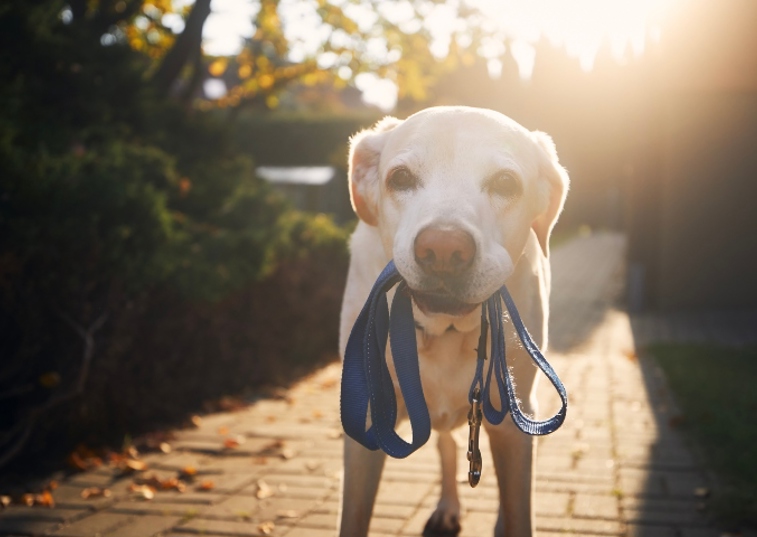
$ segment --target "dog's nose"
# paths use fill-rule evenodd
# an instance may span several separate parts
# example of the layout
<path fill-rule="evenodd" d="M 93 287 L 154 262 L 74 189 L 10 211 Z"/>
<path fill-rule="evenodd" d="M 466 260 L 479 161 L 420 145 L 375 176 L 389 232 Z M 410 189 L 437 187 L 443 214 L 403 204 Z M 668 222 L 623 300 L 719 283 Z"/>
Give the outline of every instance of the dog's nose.
<path fill-rule="evenodd" d="M 470 267 L 476 254 L 476 245 L 472 236 L 464 230 L 454 227 L 440 227 L 430 226 L 423 229 L 416 237 L 414 244 L 415 259 L 419 266 L 427 273 L 439 276 L 458 276 Z"/>

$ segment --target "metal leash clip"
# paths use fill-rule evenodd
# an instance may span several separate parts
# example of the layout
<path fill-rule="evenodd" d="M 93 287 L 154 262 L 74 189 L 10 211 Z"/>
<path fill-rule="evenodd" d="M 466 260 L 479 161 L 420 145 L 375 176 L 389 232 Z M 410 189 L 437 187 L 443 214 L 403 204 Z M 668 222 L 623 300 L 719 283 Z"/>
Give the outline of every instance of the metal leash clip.
<path fill-rule="evenodd" d="M 481 397 L 480 390 L 477 386 L 473 393 L 471 407 L 468 414 L 469 432 L 468 447 L 467 458 L 469 462 L 469 469 L 468 480 L 471 487 L 476 487 L 480 480 L 482 469 L 482 459 L 479 447 L 479 437 L 482 420 Z"/>

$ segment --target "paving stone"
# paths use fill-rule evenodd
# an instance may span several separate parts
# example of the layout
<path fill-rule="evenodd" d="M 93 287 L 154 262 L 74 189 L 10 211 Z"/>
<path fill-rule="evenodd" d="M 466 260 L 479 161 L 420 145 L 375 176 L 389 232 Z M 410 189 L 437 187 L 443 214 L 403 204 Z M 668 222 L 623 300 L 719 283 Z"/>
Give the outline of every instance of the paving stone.
<path fill-rule="evenodd" d="M 107 537 L 151 537 L 160 534 L 176 525 L 182 519 L 179 517 L 172 517 L 145 515 L 146 516 L 137 517 L 125 525 L 108 534 Z"/>
<path fill-rule="evenodd" d="M 331 514 L 311 513 L 300 519 L 297 526 L 325 529 L 330 529 L 333 531 L 337 523 L 337 518 Z"/>
<path fill-rule="evenodd" d="M 114 502 L 114 498 L 97 497 L 93 497 L 85 499 L 82 498 L 82 491 L 88 487 L 81 485 L 74 485 L 67 483 L 57 485 L 59 486 L 51 492 L 56 506 L 76 509 L 99 510 L 104 508 L 110 505 Z"/>
<path fill-rule="evenodd" d="M 461 525 L 462 529 L 459 537 L 479 537 L 493 534 L 493 530 L 497 520 L 497 512 L 493 513 L 470 513 L 461 519 Z"/>
<path fill-rule="evenodd" d="M 289 527 L 276 525 L 263 528 L 259 522 L 247 522 L 223 520 L 199 519 L 193 519 L 175 528 L 176 532 L 199 534 L 205 536 L 210 534 L 225 535 L 244 537 L 258 537 L 267 535 L 277 537 L 285 534 L 289 529 Z"/>
<path fill-rule="evenodd" d="M 112 531 L 134 519 L 133 515 L 108 512 L 103 512 L 94 514 L 63 527 L 54 532 L 53 535 L 63 537 L 98 537 Z"/>
<path fill-rule="evenodd" d="M 663 524 L 680 526 L 682 525 L 687 526 L 707 524 L 706 517 L 692 509 L 689 511 L 667 510 L 627 509 L 623 509 L 623 519 L 629 522 L 644 524 Z"/>
<path fill-rule="evenodd" d="M 426 482 L 395 482 L 388 486 L 383 483 L 379 488 L 376 501 L 379 503 L 390 504 L 398 504 L 402 505 L 409 504 L 418 504 L 429 494 L 433 485 Z"/>
<path fill-rule="evenodd" d="M 331 530 L 310 528 L 294 527 L 289 532 L 282 534 L 288 537 L 333 537 L 335 531 Z"/>
<path fill-rule="evenodd" d="M 60 522 L 51 520 L 37 519 L 28 519 L 8 517 L 0 517 L 0 535 L 45 535 L 53 531 L 60 526 Z"/>
<path fill-rule="evenodd" d="M 108 509 L 108 512 L 119 513 L 133 515 L 151 515 L 191 517 L 201 514 L 209 507 L 201 504 L 147 501 L 123 501 L 117 503 Z"/>
<path fill-rule="evenodd" d="M 32 507 L 13 505 L 0 510 L 0 520 L 39 520 L 59 522 L 67 522 L 88 515 L 90 510 L 84 509 L 78 509 L 66 508 L 57 506 L 52 508 L 37 506 Z"/>
<path fill-rule="evenodd" d="M 549 493 L 536 491 L 534 498 L 534 508 L 537 516 L 543 515 L 552 516 L 567 516 L 570 497 L 570 493 Z"/>
<path fill-rule="evenodd" d="M 682 528 L 680 532 L 680 537 L 723 537 L 723 532 L 712 528 Z"/>
<path fill-rule="evenodd" d="M 165 537 L 187 537 L 189 533 L 190 534 L 193 532 L 183 533 L 172 533 L 174 532 L 167 534 L 166 533 Z M 201 535 L 204 537 L 228 537 L 227 535 L 204 533 Z"/>
<path fill-rule="evenodd" d="M 215 492 L 208 491 L 200 492 L 192 492 L 191 490 L 186 492 L 180 492 L 173 490 L 167 491 L 159 491 L 151 502 L 156 503 L 167 503 L 182 504 L 205 505 L 214 504 L 227 497 L 226 495 Z M 196 487 L 198 484 L 190 485 Z"/>
<path fill-rule="evenodd" d="M 585 519 L 573 517 L 542 517 L 537 519 L 536 524 L 538 530 L 559 531 L 577 533 L 581 535 L 623 535 L 623 526 L 619 521 L 615 520 Z"/>
<path fill-rule="evenodd" d="M 617 519 L 619 514 L 618 505 L 618 497 L 610 495 L 598 495 L 579 493 L 574 497 L 572 508 L 572 512 L 575 516 L 589 518 L 606 518 Z"/>
<path fill-rule="evenodd" d="M 630 524 L 626 526 L 627 530 L 627 537 L 677 537 L 678 533 L 674 527 L 666 526 L 656 526 L 644 525 Z"/>
<path fill-rule="evenodd" d="M 405 521 L 401 518 L 391 517 L 383 517 L 374 512 L 370 525 L 370 532 L 385 533 L 392 533 L 396 534 L 404 525 Z"/>

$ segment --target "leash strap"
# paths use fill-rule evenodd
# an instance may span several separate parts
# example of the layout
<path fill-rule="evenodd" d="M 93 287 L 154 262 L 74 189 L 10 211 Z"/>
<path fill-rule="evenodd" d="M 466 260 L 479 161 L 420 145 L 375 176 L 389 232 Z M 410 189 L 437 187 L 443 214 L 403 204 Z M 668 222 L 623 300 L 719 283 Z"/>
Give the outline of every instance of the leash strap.
<path fill-rule="evenodd" d="M 484 417 L 493 425 L 501 423 L 508 412 L 518 428 L 525 433 L 531 435 L 544 435 L 552 433 L 560 427 L 565 420 L 568 402 L 565 388 L 553 368 L 546 360 L 524 325 L 510 294 L 505 285 L 482 305 L 481 322 L 481 332 L 477 353 L 478 357 L 476 370 L 469 394 L 469 403 L 474 404 L 474 393 L 477 389 L 482 393 Z M 529 418 L 522 410 L 515 394 L 514 384 L 506 359 L 506 349 L 504 335 L 502 301 L 504 302 L 515 330 L 525 349 L 536 365 L 550 381 L 555 388 L 561 400 L 561 407 L 556 414 L 547 420 L 539 421 Z M 486 348 L 487 328 L 491 327 L 490 345 L 492 358 L 489 363 L 485 382 L 483 376 L 484 363 L 487 359 Z M 491 402 L 491 380 L 493 375 L 498 388 L 500 408 L 498 411 Z"/>
<path fill-rule="evenodd" d="M 357 319 L 348 341 L 344 359 L 340 402 L 342 422 L 346 433 L 367 448 L 373 450 L 381 449 L 391 456 L 397 458 L 405 458 L 426 443 L 430 435 L 431 425 L 420 379 L 415 329 L 409 293 L 394 264 L 390 262 L 376 281 L 367 301 Z M 396 372 L 412 429 L 412 443 L 405 442 L 394 430 L 397 417 L 397 407 L 394 388 L 385 359 L 386 339 L 391 332 L 390 341 Z M 390 317 L 386 293 L 399 282 L 392 305 L 392 313 Z M 366 418 L 370 402 L 371 426 L 366 430 Z"/>
<path fill-rule="evenodd" d="M 342 423 L 346 434 L 370 450 L 381 449 L 394 458 L 405 458 L 427 442 L 432 427 L 420 379 L 415 328 L 409 291 L 391 260 L 375 283 L 351 331 L 344 356 L 340 406 Z M 521 319 L 507 289 L 503 287 L 482 305 L 481 331 L 477 352 L 478 360 L 468 400 L 472 403 L 476 389 L 481 395 L 484 418 L 494 425 L 501 423 L 508 412 L 519 429 L 530 435 L 544 435 L 555 431 L 564 421 L 567 409 L 567 395 L 563 385 L 532 339 Z M 517 333 L 529 355 L 554 385 L 562 402 L 561 408 L 555 416 L 543 421 L 532 420 L 523 413 L 516 398 L 512 378 L 506 362 L 502 304 L 503 299 Z M 396 372 L 412 429 L 412 442 L 408 443 L 396 434 L 397 404 L 393 384 L 385 358 L 386 343 L 389 336 Z M 497 385 L 499 396 L 499 410 L 491 402 L 491 383 L 493 376 Z M 492 355 L 484 380 L 484 363 L 487 359 L 487 336 L 489 332 Z M 386 293 L 398 283 L 390 314 Z M 371 425 L 366 429 L 366 418 L 370 410 Z"/>

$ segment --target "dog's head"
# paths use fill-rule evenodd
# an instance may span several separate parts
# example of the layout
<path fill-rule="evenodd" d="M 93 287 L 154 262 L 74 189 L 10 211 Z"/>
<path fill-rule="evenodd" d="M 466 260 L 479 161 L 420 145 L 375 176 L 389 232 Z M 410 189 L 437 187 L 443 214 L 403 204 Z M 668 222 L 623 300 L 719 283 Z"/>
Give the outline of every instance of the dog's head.
<path fill-rule="evenodd" d="M 391 257 L 412 291 L 415 304 L 425 316 L 465 317 L 498 289 L 512 273 L 533 229 L 546 257 L 550 233 L 562 208 L 568 187 L 568 175 L 559 164 L 553 142 L 546 134 L 527 130 L 502 114 L 487 110 L 463 107 L 437 107 L 422 111 L 402 121 L 389 117 L 352 138 L 350 152 L 350 188 L 353 207 L 363 221 L 377 228 L 387 255 Z"/>

